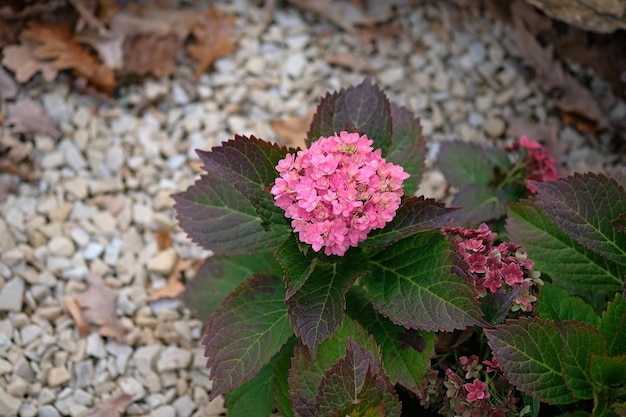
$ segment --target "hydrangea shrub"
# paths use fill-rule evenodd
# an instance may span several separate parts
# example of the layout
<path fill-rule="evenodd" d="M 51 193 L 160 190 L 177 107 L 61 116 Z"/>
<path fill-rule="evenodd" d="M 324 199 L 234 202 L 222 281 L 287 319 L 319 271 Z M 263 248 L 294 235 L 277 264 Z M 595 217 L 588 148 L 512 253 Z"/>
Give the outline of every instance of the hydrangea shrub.
<path fill-rule="evenodd" d="M 613 179 L 592 173 L 557 180 L 553 159 L 542 145 L 527 138 L 503 149 L 451 142 L 442 146 L 438 162 L 451 185 L 459 189 L 452 209 L 434 200 L 415 196 L 424 164 L 425 146 L 418 120 L 406 108 L 392 104 L 378 87 L 367 81 L 324 97 L 320 102 L 303 149 L 288 149 L 258 138 L 238 136 L 209 151 L 198 151 L 205 172 L 192 187 L 174 196 L 180 225 L 195 242 L 214 253 L 199 269 L 184 297 L 190 307 L 207 318 L 203 343 L 213 385 L 210 398 L 225 394 L 229 416 L 264 417 L 276 409 L 282 416 L 397 416 L 412 403 L 445 416 L 501 416 L 540 415 L 573 406 L 583 415 L 615 415 L 625 400 L 626 350 L 626 304 L 623 293 L 626 270 L 626 193 Z"/>

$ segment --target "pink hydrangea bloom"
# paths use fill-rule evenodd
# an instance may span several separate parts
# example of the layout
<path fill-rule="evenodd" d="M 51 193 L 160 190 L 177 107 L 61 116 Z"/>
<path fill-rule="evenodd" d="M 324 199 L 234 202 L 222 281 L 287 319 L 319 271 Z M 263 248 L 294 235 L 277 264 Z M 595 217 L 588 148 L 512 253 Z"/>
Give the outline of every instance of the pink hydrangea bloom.
<path fill-rule="evenodd" d="M 488 391 L 488 387 L 486 383 L 476 378 L 472 383 L 467 383 L 463 386 L 468 393 L 467 396 L 467 401 L 471 402 L 488 398 L 490 397 L 490 393 Z"/>
<path fill-rule="evenodd" d="M 476 298 L 483 298 L 489 293 L 494 293 L 513 290 L 517 292 L 511 310 L 528 312 L 532 311 L 532 304 L 537 300 L 533 293 L 535 287 L 543 284 L 540 278 L 540 273 L 533 270 L 534 262 L 527 258 L 527 254 L 521 250 L 521 246 L 511 242 L 505 242 L 495 245 L 496 234 L 490 231 L 487 225 L 483 223 L 478 229 L 446 228 L 442 231 L 452 239 L 457 251 L 466 263 L 476 292 Z"/>
<path fill-rule="evenodd" d="M 558 179 L 558 173 L 555 166 L 555 161 L 547 149 L 538 142 L 531 140 L 526 136 L 522 136 L 519 141 L 513 145 L 510 149 L 515 151 L 519 149 L 523 149 L 527 152 L 524 157 L 524 161 L 528 173 L 526 179 L 540 182 L 544 182 Z M 536 194 L 536 190 L 531 184 L 527 182 L 527 187 L 531 194 Z"/>
<path fill-rule="evenodd" d="M 365 240 L 370 230 L 381 228 L 393 218 L 400 204 L 403 193 L 402 182 L 410 176 L 401 167 L 385 161 L 381 155 L 381 150 L 372 148 L 373 141 L 363 135 L 343 131 L 334 136 L 318 138 L 309 149 L 297 151 L 296 156 L 289 154 L 276 165 L 279 176 L 271 190 L 276 205 L 284 210 L 300 240 L 311 245 L 317 253 L 323 246 L 325 255 L 343 255 L 348 249 Z"/>

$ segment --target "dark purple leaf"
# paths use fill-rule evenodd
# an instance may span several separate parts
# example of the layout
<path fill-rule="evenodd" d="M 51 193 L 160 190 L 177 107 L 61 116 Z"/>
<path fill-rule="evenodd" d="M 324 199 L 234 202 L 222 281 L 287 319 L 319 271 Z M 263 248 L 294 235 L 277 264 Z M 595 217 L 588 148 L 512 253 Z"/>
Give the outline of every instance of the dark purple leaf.
<path fill-rule="evenodd" d="M 546 183 L 532 182 L 538 193 L 539 199 L 552 221 L 577 242 L 597 253 L 621 264 L 626 264 L 626 236 L 614 228 L 611 222 L 626 212 L 626 194 L 614 179 L 609 178 L 602 174 L 589 173 L 576 175 Z"/>
<path fill-rule="evenodd" d="M 345 312 L 345 293 L 359 276 L 364 273 L 365 262 L 359 257 L 351 258 L 347 253 L 339 263 L 316 262 L 306 281 L 286 302 L 288 307 L 291 323 L 297 336 L 301 337 L 302 341 L 309 349 L 312 355 L 315 356 L 317 347 L 321 342 L 331 336 L 342 322 Z"/>
<path fill-rule="evenodd" d="M 451 204 L 457 207 L 461 207 L 461 209 L 453 214 L 455 223 L 462 225 L 471 224 L 476 224 L 500 218 L 505 212 L 505 207 L 499 196 L 499 189 L 482 184 L 472 183 L 462 185 L 457 193 L 454 197 Z"/>
<path fill-rule="evenodd" d="M 313 118 L 310 129 L 307 135 L 307 145 L 323 136 L 326 137 L 342 131 L 356 131 L 374 141 L 374 148 L 381 148 L 384 157 L 391 143 L 392 122 L 390 104 L 385 94 L 367 78 L 361 84 L 347 88 L 331 94 L 327 94 L 321 101 Z"/>
<path fill-rule="evenodd" d="M 229 255 L 268 251 L 276 247 L 287 235 L 287 230 L 266 230 L 263 221 L 251 203 L 226 179 L 218 175 L 210 177 L 203 175 L 196 183 L 183 192 L 174 195 L 175 209 L 181 226 L 193 241 L 205 248 L 215 252 Z"/>
<path fill-rule="evenodd" d="M 279 160 L 285 157 L 288 149 L 256 138 L 236 135 L 234 140 L 230 140 L 208 151 L 197 150 L 197 154 L 204 163 L 203 168 L 209 175 L 205 177 L 211 180 L 216 176 L 221 176 L 234 186 L 253 205 L 264 222 L 265 227 L 287 231 L 289 223 L 284 215 L 284 211 L 275 205 L 273 197 L 266 188 L 274 182 L 278 175 L 275 168 Z"/>
<path fill-rule="evenodd" d="M 421 127 L 419 119 L 407 108 L 391 103 L 392 130 L 391 147 L 387 156 L 387 161 L 397 164 L 403 167 L 405 171 L 411 175 L 403 184 L 405 195 L 413 195 L 417 191 L 421 178 L 424 166 L 426 151 L 426 147 L 424 139 L 421 133 Z"/>
<path fill-rule="evenodd" d="M 364 244 L 370 246 L 377 248 L 382 248 L 411 234 L 420 231 L 435 228 L 440 228 L 449 225 L 456 209 L 452 208 L 448 208 L 443 204 L 431 199 L 426 199 L 422 196 L 418 197 L 405 197 L 397 211 L 394 219 L 390 222 L 382 229 L 375 230 L 370 233 Z"/>
<path fill-rule="evenodd" d="M 490 181 L 492 177 L 492 164 L 487 156 L 489 149 L 475 143 L 455 141 L 446 141 L 441 143 L 437 158 L 438 165 L 449 184 L 458 187 L 468 184 L 478 184 L 487 185 Z"/>
<path fill-rule="evenodd" d="M 316 401 L 316 415 L 332 417 L 336 415 L 353 415 L 358 411 L 357 415 L 361 415 L 368 410 L 377 407 L 382 404 L 386 415 L 399 415 L 399 403 L 391 385 L 385 375 L 379 358 L 375 358 L 372 353 L 358 345 L 350 337 L 346 355 L 333 364 L 325 374 L 320 384 Z M 385 403 L 385 392 L 390 400 L 395 398 L 395 407 L 392 401 Z"/>
<path fill-rule="evenodd" d="M 343 322 L 333 335 L 318 346 L 317 353 L 314 360 L 307 346 L 301 345 L 296 346 L 289 373 L 289 382 L 292 405 L 295 414 L 304 417 L 314 417 L 316 408 L 315 400 L 321 382 L 328 369 L 340 358 L 344 356 L 348 346 L 348 338 L 352 339 L 359 345 L 371 352 L 377 358 L 380 354 L 379 348 L 373 340 L 358 323 L 346 316 Z"/>
<path fill-rule="evenodd" d="M 204 345 L 207 358 L 207 366 L 210 370 L 210 375 L 214 382 L 210 395 L 212 399 L 251 380 L 261 369 L 281 348 L 293 333 L 284 301 L 285 292 L 281 280 L 275 276 L 265 275 L 254 275 L 235 289 L 220 305 L 209 318 L 205 331 Z"/>
<path fill-rule="evenodd" d="M 283 276 L 286 287 L 286 300 L 292 297 L 302 286 L 310 276 L 320 259 L 318 254 L 308 250 L 306 254 L 299 250 L 299 242 L 297 237 L 294 233 L 280 245 L 275 253 L 276 258 L 281 265 L 284 271 Z"/>

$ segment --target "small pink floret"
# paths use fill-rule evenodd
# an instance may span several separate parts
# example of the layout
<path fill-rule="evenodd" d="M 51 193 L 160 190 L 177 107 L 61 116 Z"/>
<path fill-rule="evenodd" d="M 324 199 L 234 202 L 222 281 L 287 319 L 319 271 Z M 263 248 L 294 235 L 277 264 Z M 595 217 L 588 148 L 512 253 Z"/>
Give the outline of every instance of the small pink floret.
<path fill-rule="evenodd" d="M 279 174 L 271 191 L 277 206 L 285 210 L 285 216 L 292 219 L 292 226 L 301 241 L 310 244 L 316 252 L 323 247 L 326 255 L 342 255 L 352 246 L 356 246 L 365 239 L 371 230 L 380 228 L 393 219 L 400 205 L 403 192 L 402 182 L 410 176 L 399 166 L 387 162 L 382 158 L 380 149 L 372 149 L 373 141 L 364 135 L 342 131 L 334 136 L 318 138 L 309 149 L 297 151 L 297 155 L 289 154 L 275 166 Z"/>

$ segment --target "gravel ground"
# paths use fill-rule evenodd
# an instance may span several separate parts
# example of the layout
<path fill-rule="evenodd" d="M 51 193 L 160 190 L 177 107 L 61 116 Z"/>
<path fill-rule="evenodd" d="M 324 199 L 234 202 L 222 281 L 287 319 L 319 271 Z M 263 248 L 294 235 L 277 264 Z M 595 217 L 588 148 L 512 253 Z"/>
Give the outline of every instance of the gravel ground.
<path fill-rule="evenodd" d="M 165 287 L 169 273 L 182 267 L 186 279 L 191 278 L 194 263 L 208 254 L 190 242 L 175 221 L 170 194 L 184 190 L 199 174 L 195 148 L 207 149 L 237 134 L 251 134 L 271 140 L 277 137 L 270 124 L 273 119 L 307 115 L 324 93 L 361 82 L 367 72 L 394 100 L 419 114 L 433 156 L 441 140 L 492 141 L 513 140 L 507 133 L 507 121 L 513 116 L 555 126 L 559 140 L 565 146 L 564 171 L 603 167 L 616 159 L 602 150 L 597 140 L 560 123 L 553 115 L 554 100 L 543 95 L 519 61 L 512 58 L 506 27 L 479 9 L 461 10 L 445 2 L 422 2 L 422 6 L 402 11 L 396 22 L 403 32 L 399 39 L 381 37 L 368 44 L 359 34 L 345 32 L 298 8 L 277 8 L 273 22 L 266 27 L 264 10 L 250 0 L 217 3 L 221 9 L 233 11 L 237 17 L 237 52 L 217 62 L 214 71 L 193 82 L 193 67 L 180 66 L 172 79 L 151 79 L 126 89 L 112 106 L 72 90 L 67 79 L 50 84 L 34 81 L 23 89 L 19 100 L 29 97 L 41 105 L 63 133 L 60 141 L 39 134 L 33 140 L 33 156 L 41 170 L 38 183 L 22 183 L 17 194 L 9 196 L 0 206 L 0 416 L 42 417 L 85 416 L 125 392 L 133 399 L 122 415 L 164 417 L 212 416 L 223 412 L 222 398 L 209 403 L 207 393 L 211 388 L 200 343 L 203 317 L 194 317 L 186 307 L 172 297 L 153 301 L 152 291 Z M 80 337 L 66 299 L 87 289 L 90 272 L 102 277 L 107 286 L 118 291 L 116 314 L 125 330 L 124 338 L 103 337 L 95 325 L 86 337 Z M 445 196 L 441 173 L 431 168 L 426 173 L 422 189 L 428 196 Z M 131 109 L 143 103 L 154 103 L 138 114 Z M 338 57 L 348 58 L 351 68 L 335 64 Z M 612 111 L 626 113 L 624 103 L 618 102 Z"/>

